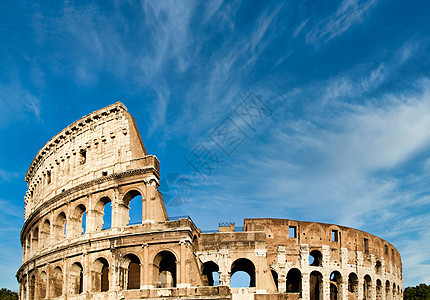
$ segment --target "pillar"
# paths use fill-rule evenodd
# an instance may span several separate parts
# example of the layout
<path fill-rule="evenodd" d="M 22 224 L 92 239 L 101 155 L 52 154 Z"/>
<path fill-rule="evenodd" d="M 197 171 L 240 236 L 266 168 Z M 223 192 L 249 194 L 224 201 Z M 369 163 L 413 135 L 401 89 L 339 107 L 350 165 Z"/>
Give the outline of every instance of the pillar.
<path fill-rule="evenodd" d="M 310 299 L 310 285 L 309 287 L 310 281 L 310 274 L 308 273 L 303 273 L 302 276 L 302 299 Z"/>

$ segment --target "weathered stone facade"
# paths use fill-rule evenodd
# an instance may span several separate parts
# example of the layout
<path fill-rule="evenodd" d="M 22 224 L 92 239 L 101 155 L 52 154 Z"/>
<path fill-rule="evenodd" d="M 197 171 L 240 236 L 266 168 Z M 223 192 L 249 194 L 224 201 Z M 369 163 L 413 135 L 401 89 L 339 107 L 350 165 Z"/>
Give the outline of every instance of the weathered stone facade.
<path fill-rule="evenodd" d="M 218 232 L 204 233 L 188 217 L 170 221 L 159 189 L 159 162 L 155 156 L 147 155 L 134 120 L 123 104 L 117 103 L 87 115 L 73 123 L 50 140 L 38 153 L 27 172 L 28 191 L 25 197 L 25 223 L 21 232 L 23 255 L 22 265 L 17 273 L 21 299 L 139 299 L 143 298 L 228 299 L 372 299 L 390 300 L 402 298 L 402 268 L 400 254 L 391 244 L 378 237 L 359 230 L 336 225 L 280 219 L 245 219 L 243 228 L 239 230 L 232 224 L 220 224 Z M 129 224 L 129 204 L 137 196 L 141 196 L 142 222 L 134 225 Z M 240 270 L 250 275 L 250 288 L 230 288 L 230 277 Z M 102 228 L 106 218 L 105 211 L 111 205 L 111 228 Z M 219 279 L 213 277 L 218 272 Z"/>

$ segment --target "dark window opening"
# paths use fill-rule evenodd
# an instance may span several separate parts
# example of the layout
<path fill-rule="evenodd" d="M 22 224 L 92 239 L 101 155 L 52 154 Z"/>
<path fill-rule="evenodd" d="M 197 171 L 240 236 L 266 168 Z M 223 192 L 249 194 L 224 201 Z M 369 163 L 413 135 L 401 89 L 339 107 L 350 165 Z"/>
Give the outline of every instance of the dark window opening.
<path fill-rule="evenodd" d="M 287 276 L 286 285 L 286 292 L 289 293 L 301 293 L 302 287 L 302 276 L 300 270 L 296 269 L 292 269 L 288 272 Z"/>
<path fill-rule="evenodd" d="M 211 261 L 210 261 L 203 263 L 203 276 L 204 284 L 208 286 L 218 286 L 219 284 L 219 266 L 215 263 Z"/>
<path fill-rule="evenodd" d="M 322 256 L 321 252 L 317 250 L 312 250 L 309 256 L 309 265 L 312 266 L 322 266 Z"/>
<path fill-rule="evenodd" d="M 348 291 L 350 294 L 354 294 L 356 297 L 358 294 L 358 278 L 356 274 L 354 273 L 350 273 L 348 279 Z"/>
<path fill-rule="evenodd" d="M 368 252 L 369 254 L 369 243 L 367 238 L 364 238 L 363 245 L 363 252 L 367 254 Z"/>
<path fill-rule="evenodd" d="M 127 284 L 127 289 L 140 289 L 140 261 L 138 257 L 134 255 L 130 254 L 125 257 L 130 260 L 128 267 L 127 276 L 128 279 Z"/>
<path fill-rule="evenodd" d="M 339 234 L 338 230 L 332 230 L 332 241 L 337 242 L 339 241 Z"/>
<path fill-rule="evenodd" d="M 102 171 L 102 176 L 107 176 L 108 174 L 108 172 L 106 171 Z"/>
<path fill-rule="evenodd" d="M 156 280 L 157 280 L 156 284 L 159 288 L 163 288 L 176 287 L 176 258 L 171 252 L 167 251 L 162 251 L 155 257 L 154 262 L 154 266 L 156 269 Z"/>
<path fill-rule="evenodd" d="M 249 284 L 245 287 L 254 287 L 256 286 L 255 275 L 255 268 L 254 264 L 251 260 L 244 258 L 240 258 L 233 262 L 231 269 L 231 279 L 230 286 L 233 287 L 244 287 L 243 281 L 245 275 L 249 280 Z M 235 273 L 237 273 L 236 277 Z"/>
<path fill-rule="evenodd" d="M 340 292 L 342 289 L 342 278 L 341 274 L 337 271 L 335 271 L 330 274 L 330 300 L 335 300 L 339 299 Z"/>
<path fill-rule="evenodd" d="M 289 238 L 297 238 L 297 227 L 295 226 L 289 226 Z"/>
<path fill-rule="evenodd" d="M 82 150 L 78 153 L 80 153 L 80 164 L 85 164 L 86 162 L 86 150 Z"/>
<path fill-rule="evenodd" d="M 47 171 L 46 178 L 46 183 L 49 184 L 51 183 L 51 172 L 49 171 Z"/>
<path fill-rule="evenodd" d="M 320 272 L 314 271 L 310 274 L 310 282 L 309 280 L 310 286 L 310 300 L 319 300 L 321 299 L 323 294 L 322 275 Z"/>

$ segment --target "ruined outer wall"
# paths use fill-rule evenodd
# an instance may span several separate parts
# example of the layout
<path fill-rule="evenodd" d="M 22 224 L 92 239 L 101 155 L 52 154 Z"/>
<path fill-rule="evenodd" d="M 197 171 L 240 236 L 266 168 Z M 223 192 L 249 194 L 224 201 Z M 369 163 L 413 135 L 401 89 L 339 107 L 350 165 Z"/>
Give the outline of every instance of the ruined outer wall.
<path fill-rule="evenodd" d="M 315 271 L 322 275 L 322 292 L 324 299 L 330 299 L 330 284 L 334 282 L 330 277 L 333 272 L 339 272 L 342 277 L 338 299 L 402 299 L 402 267 L 400 254 L 392 244 L 378 237 L 363 231 L 343 226 L 329 224 L 281 219 L 245 219 L 243 232 L 235 232 L 234 226 L 220 228 L 220 233 L 208 233 L 201 236 L 198 256 L 203 263 L 213 261 L 220 267 L 220 281 L 227 285 L 230 284 L 231 266 L 234 260 L 243 257 L 250 259 L 258 267 L 256 271 L 256 290 L 264 290 L 270 293 L 281 292 L 286 292 L 288 271 L 295 269 L 299 270 L 302 275 L 302 299 L 312 299 L 310 294 L 310 274 Z M 355 274 L 358 278 L 355 289 L 355 296 L 348 291 L 348 279 L 351 274 Z M 311 265 L 309 258 L 312 251 L 320 252 L 322 259 L 318 265 Z M 370 290 L 366 296 L 363 286 L 366 275 L 370 277 Z M 278 279 L 276 283 L 270 271 L 275 272 Z M 288 232 L 292 229 L 292 235 Z"/>
<path fill-rule="evenodd" d="M 169 221 L 161 194 L 158 190 L 159 182 L 159 162 L 155 156 L 147 154 L 133 118 L 122 103 L 118 102 L 88 115 L 68 126 L 48 142 L 37 154 L 27 173 L 28 190 L 25 197 L 25 222 L 21 232 L 23 262 L 17 273 L 20 289 L 21 300 L 38 299 L 127 299 L 164 297 L 198 299 L 244 299 L 316 299 L 311 275 L 317 272 L 322 280 L 318 300 L 328 300 L 333 281 L 330 277 L 336 271 L 342 278 L 335 283 L 339 291 L 336 299 L 401 299 L 402 278 L 400 254 L 391 244 L 375 236 L 359 230 L 336 225 L 280 219 L 245 219 L 243 230 L 237 232 L 232 224 L 220 227 L 218 232 L 202 233 L 189 218 Z M 253 286 L 245 289 L 230 288 L 231 276 L 238 270 L 247 270 L 254 278 Z M 130 204 L 136 196 L 141 196 L 142 223 L 131 225 L 129 216 Z M 159 284 L 163 267 L 161 259 L 166 259 L 171 257 L 172 287 L 166 288 Z M 287 293 L 288 275 L 294 268 L 300 271 L 300 292 Z M 211 261 L 218 267 L 219 285 L 211 287 L 204 267 Z M 137 262 L 140 271 L 137 279 L 129 279 L 131 262 Z M 319 264 L 310 265 L 309 256 L 316 251 L 322 256 Z M 106 221 L 105 208 L 111 205 L 112 211 L 109 228 L 102 228 Z M 350 293 L 348 279 L 354 273 L 358 278 Z M 254 267 L 239 266 L 245 260 Z M 108 278 L 107 286 L 103 287 L 101 278 Z M 295 235 L 289 236 L 290 227 L 295 229 Z M 133 287 L 128 285 L 134 280 Z"/>
<path fill-rule="evenodd" d="M 71 124 L 50 140 L 38 153 L 31 164 L 25 178 L 29 187 L 25 197 L 26 210 L 25 215 L 26 219 L 42 204 L 62 192 L 80 184 L 103 177 L 110 174 L 123 172 L 139 165 L 135 160 L 144 158 L 146 153 L 134 120 L 122 103 L 119 102 L 92 113 Z"/>

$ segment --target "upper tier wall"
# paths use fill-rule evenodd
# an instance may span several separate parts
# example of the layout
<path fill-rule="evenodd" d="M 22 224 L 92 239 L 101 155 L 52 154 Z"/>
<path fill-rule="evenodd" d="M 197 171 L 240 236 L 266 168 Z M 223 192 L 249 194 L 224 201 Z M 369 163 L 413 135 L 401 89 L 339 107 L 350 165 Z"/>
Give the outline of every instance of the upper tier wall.
<path fill-rule="evenodd" d="M 26 175 L 26 180 L 28 184 L 28 188 L 25 198 L 25 218 L 27 219 L 38 206 L 60 193 L 80 184 L 108 175 L 136 168 L 143 167 L 142 160 L 147 154 L 134 120 L 122 103 L 118 102 L 87 115 L 67 127 L 49 141 L 39 152 L 34 159 Z M 154 169 L 159 170 L 158 164 Z"/>

